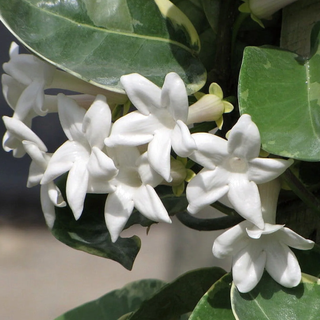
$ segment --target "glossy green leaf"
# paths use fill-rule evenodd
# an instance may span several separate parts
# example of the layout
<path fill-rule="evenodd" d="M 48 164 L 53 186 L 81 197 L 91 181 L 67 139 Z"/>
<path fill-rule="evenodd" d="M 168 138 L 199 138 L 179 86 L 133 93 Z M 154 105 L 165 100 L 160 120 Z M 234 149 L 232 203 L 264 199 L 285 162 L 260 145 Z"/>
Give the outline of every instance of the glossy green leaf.
<path fill-rule="evenodd" d="M 228 273 L 222 277 L 222 278 L 215 282 L 205 295 L 201 299 L 196 306 L 189 319 L 190 320 L 203 320 L 201 319 L 210 320 L 235 320 L 231 309 L 230 294 L 230 290 L 232 281 L 232 277 L 230 273 Z"/>
<path fill-rule="evenodd" d="M 320 46 L 310 59 L 306 60 L 292 52 L 270 48 L 246 47 L 244 53 L 239 82 L 239 101 L 241 114 L 246 113 L 251 115 L 253 120 L 258 126 L 261 136 L 263 149 L 271 153 L 287 157 L 309 161 L 320 161 L 320 128 L 319 124 L 320 114 Z"/>
<path fill-rule="evenodd" d="M 244 294 L 240 293 L 233 284 L 231 291 L 231 302 L 233 311 L 237 319 L 242 320 L 270 320 L 282 320 L 287 319 L 304 320 L 319 319 L 320 307 L 319 301 L 320 297 L 320 292 L 319 279 L 308 275 L 304 275 L 301 283 L 296 288 L 286 288 L 275 282 L 266 272 L 257 286 L 251 292 Z"/>
<path fill-rule="evenodd" d="M 128 284 L 122 288 L 109 293 L 96 300 L 92 301 L 74 309 L 55 319 L 56 320 L 116 320 L 126 314 L 134 311 L 139 308 L 139 307 L 144 300 L 149 298 L 153 295 L 165 284 L 163 281 L 152 279 L 146 279 L 133 282 Z"/>
<path fill-rule="evenodd" d="M 165 76 L 169 72 L 177 72 L 186 83 L 189 93 L 197 91 L 205 84 L 206 72 L 196 55 L 200 48 L 200 42 L 196 31 L 186 16 L 170 2 L 166 0 L 107 0 L 103 1 L 87 0 L 68 0 L 62 1 L 40 0 L 0 0 L 0 13 L 1 19 L 11 32 L 32 51 L 39 56 L 78 77 L 102 87 L 115 91 L 124 92 L 119 80 L 122 75 L 136 72 L 141 74 L 161 87 Z"/>
<path fill-rule="evenodd" d="M 181 276 L 171 283 L 163 287 L 159 292 L 149 299 L 145 301 L 137 311 L 127 319 L 131 320 L 149 320 L 153 319 L 170 320 L 177 319 L 182 315 L 193 310 L 199 300 L 213 283 L 222 277 L 226 273 L 223 269 L 215 267 L 213 268 L 208 268 L 191 271 Z"/>

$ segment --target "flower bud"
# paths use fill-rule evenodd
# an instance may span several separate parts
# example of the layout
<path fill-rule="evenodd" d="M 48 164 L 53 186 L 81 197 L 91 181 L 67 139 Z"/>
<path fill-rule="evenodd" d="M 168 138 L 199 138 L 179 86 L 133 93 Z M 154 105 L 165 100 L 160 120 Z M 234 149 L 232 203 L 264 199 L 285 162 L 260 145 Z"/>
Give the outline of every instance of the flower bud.
<path fill-rule="evenodd" d="M 209 88 L 209 94 L 196 94 L 196 97 L 200 99 L 195 103 L 189 107 L 188 119 L 187 122 L 188 124 L 205 122 L 216 121 L 219 128 L 221 129 L 223 123 L 223 119 L 222 117 L 223 113 L 227 113 L 232 111 L 233 107 L 231 103 L 222 100 L 223 96 L 222 90 L 218 84 L 212 83 Z"/>

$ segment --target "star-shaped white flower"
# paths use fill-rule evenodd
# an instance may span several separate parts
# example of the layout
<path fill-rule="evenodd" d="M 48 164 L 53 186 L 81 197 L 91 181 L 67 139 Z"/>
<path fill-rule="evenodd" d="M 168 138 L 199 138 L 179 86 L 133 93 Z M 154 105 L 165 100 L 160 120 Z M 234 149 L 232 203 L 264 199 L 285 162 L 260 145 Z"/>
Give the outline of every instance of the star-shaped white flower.
<path fill-rule="evenodd" d="M 7 74 L 2 76 L 2 82 L 4 95 L 10 105 L 15 111 L 15 118 L 16 118 L 22 121 L 26 118 L 31 110 L 37 115 L 44 116 L 49 111 L 44 109 L 43 110 L 44 102 L 44 90 L 52 83 L 54 74 L 56 68 L 49 64 L 30 54 L 19 54 L 19 47 L 14 41 L 11 45 L 9 53 L 10 57 L 10 62 L 4 63 L 3 68 Z M 10 90 L 21 93 L 16 97 L 18 98 L 14 107 L 11 102 L 13 100 L 9 98 Z"/>
<path fill-rule="evenodd" d="M 119 170 L 118 175 L 109 183 L 116 189 L 108 195 L 105 206 L 105 218 L 106 224 L 113 242 L 117 240 L 121 231 L 122 231 L 132 212 L 134 207 L 143 215 L 149 219 L 158 222 L 164 222 L 171 223 L 171 220 L 162 202 L 154 189 L 157 185 L 163 181 L 163 178 L 150 167 L 146 152 L 141 156 L 137 147 L 119 146 L 110 150 L 110 154 Z"/>
<path fill-rule="evenodd" d="M 185 157 L 195 148 L 195 144 L 191 136 L 186 123 L 188 116 L 188 99 L 186 90 L 183 80 L 175 73 L 168 73 L 165 79 L 162 89 L 157 86 L 139 74 L 132 74 L 121 77 L 121 82 L 130 100 L 138 110 L 130 113 L 123 117 L 117 120 L 113 126 L 110 136 L 105 141 L 106 145 L 110 147 L 121 145 L 136 146 L 148 144 L 148 158 L 151 165 L 166 181 L 170 182 L 172 178 L 170 175 L 170 157 L 171 147 L 180 156 Z"/>
<path fill-rule="evenodd" d="M 294 254 L 289 247 L 291 247 L 302 250 L 311 250 L 315 242 L 305 239 L 296 233 L 282 225 L 276 225 L 265 223 L 264 229 L 260 230 L 248 221 L 244 221 L 219 236 L 215 241 L 213 247 L 213 254 L 218 258 L 232 257 L 232 273 L 234 282 L 240 292 L 249 292 L 258 284 L 263 274 L 264 268 L 270 274 L 273 279 L 282 285 L 289 288 L 297 286 L 300 282 L 301 278 L 301 272 L 299 264 Z"/>
<path fill-rule="evenodd" d="M 62 94 L 58 94 L 58 106 L 59 118 L 63 129 L 68 139 L 62 146 L 58 148 L 52 156 L 42 179 L 41 184 L 46 184 L 69 171 L 66 186 L 66 193 L 68 202 L 76 219 L 79 219 L 82 213 L 86 193 L 106 193 L 113 190 L 107 182 L 116 176 L 118 171 L 112 160 L 104 151 L 104 139 L 109 135 L 111 124 L 111 112 L 104 96 L 99 95 L 86 113 L 86 110 L 78 106 L 76 102 Z"/>
<path fill-rule="evenodd" d="M 284 172 L 294 161 L 289 160 L 262 158 L 258 158 L 260 150 L 260 135 L 257 127 L 252 121 L 250 116 L 246 114 L 241 116 L 239 120 L 230 132 L 228 141 L 214 135 L 206 133 L 197 133 L 192 135 L 197 144 L 197 148 L 189 157 L 204 167 L 188 184 L 186 192 L 189 203 L 188 210 L 192 214 L 197 212 L 201 209 L 226 195 L 231 204 L 238 213 L 263 230 L 264 224 L 261 211 L 261 204 L 257 184 L 265 183 L 274 179 Z"/>
<path fill-rule="evenodd" d="M 260 229 L 251 223 L 247 221 L 242 222 L 221 235 L 214 241 L 213 248 L 213 254 L 218 258 L 232 257 L 232 272 L 234 282 L 240 292 L 248 292 L 254 288 L 260 280 L 263 274 L 264 268 L 272 276 L 274 280 L 286 287 L 293 287 L 299 285 L 301 278 L 301 272 L 299 264 L 294 254 L 289 247 L 304 250 L 312 249 L 314 242 L 310 240 L 305 239 L 291 230 L 283 226 L 275 224 L 278 196 L 281 189 L 279 179 L 275 179 L 267 183 L 259 185 L 262 207 L 263 218 L 265 222 L 264 228 Z"/>

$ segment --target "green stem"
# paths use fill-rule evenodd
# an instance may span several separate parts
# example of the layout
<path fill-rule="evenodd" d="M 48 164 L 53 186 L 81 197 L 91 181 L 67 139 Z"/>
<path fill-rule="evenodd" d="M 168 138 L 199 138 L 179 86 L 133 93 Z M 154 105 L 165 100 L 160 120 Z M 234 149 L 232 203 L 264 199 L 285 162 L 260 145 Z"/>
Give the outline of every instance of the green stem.
<path fill-rule="evenodd" d="M 195 230 L 202 231 L 212 231 L 224 229 L 232 227 L 237 224 L 244 220 L 243 219 L 243 218 L 239 216 L 228 216 L 211 219 L 202 219 L 196 218 L 190 215 L 188 212 L 184 211 L 184 212 L 177 213 L 176 216 L 181 223 L 190 228 Z"/>
<path fill-rule="evenodd" d="M 233 209 L 217 201 L 213 203 L 212 202 L 211 207 L 212 207 L 229 216 L 231 216 L 235 217 L 239 216 L 237 212 Z"/>
<path fill-rule="evenodd" d="M 294 175 L 290 169 L 287 169 L 282 176 L 288 185 L 292 190 L 308 207 L 311 210 L 315 213 L 319 215 L 320 215 L 320 202 L 318 198 L 312 193 L 308 190 L 306 188 L 298 178 Z"/>

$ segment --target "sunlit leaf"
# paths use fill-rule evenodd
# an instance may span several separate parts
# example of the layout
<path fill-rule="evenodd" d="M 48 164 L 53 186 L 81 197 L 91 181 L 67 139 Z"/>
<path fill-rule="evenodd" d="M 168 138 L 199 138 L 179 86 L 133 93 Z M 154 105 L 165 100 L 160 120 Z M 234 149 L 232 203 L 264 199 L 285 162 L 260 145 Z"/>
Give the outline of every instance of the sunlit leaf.
<path fill-rule="evenodd" d="M 247 113 L 251 115 L 253 120 L 257 125 L 261 134 L 263 149 L 271 153 L 292 158 L 310 161 L 320 161 L 320 128 L 319 124 L 320 116 L 320 47 L 317 47 L 313 56 L 306 60 L 292 52 L 271 48 L 246 47 L 244 54 L 239 83 L 239 100 L 241 113 Z"/>
<path fill-rule="evenodd" d="M 76 76 L 100 86 L 115 91 L 124 92 L 119 80 L 122 75 L 136 72 L 141 74 L 161 87 L 166 74 L 170 72 L 177 72 L 186 83 L 189 93 L 199 90 L 205 82 L 207 72 L 196 57 L 197 53 L 200 49 L 200 42 L 196 31 L 189 19 L 176 7 L 170 1 L 164 0 L 147 1 L 143 0 L 107 0 L 103 1 L 85 0 L 70 0 L 62 1 L 40 0 L 0 0 L 0 18 L 10 31 L 32 51 L 39 56 Z"/>
<path fill-rule="evenodd" d="M 318 319 L 320 312 L 320 306 L 319 302 L 320 296 L 320 292 L 319 279 L 308 275 L 304 275 L 301 283 L 296 288 L 286 288 L 275 282 L 266 272 L 257 286 L 249 293 L 241 294 L 233 284 L 231 291 L 231 302 L 233 311 L 239 320 L 270 320 L 268 319 L 277 320 L 291 319 L 302 320 Z"/>

